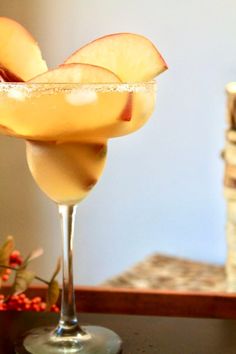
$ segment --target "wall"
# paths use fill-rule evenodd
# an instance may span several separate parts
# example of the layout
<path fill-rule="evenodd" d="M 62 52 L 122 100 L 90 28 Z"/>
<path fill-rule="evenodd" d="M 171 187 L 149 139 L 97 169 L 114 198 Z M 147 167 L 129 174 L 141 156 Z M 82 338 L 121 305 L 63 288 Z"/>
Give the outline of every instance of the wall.
<path fill-rule="evenodd" d="M 76 283 L 96 284 L 123 270 L 153 252 L 162 252 L 210 262 L 223 263 L 225 258 L 224 221 L 224 204 L 222 194 L 222 163 L 219 156 L 223 145 L 225 124 L 225 104 L 224 87 L 226 83 L 235 79 L 235 62 L 236 52 L 235 39 L 236 27 L 235 23 L 236 3 L 232 0 L 177 0 L 121 0 L 117 1 L 95 0 L 37 0 L 0 0 L 0 15 L 12 17 L 24 24 L 36 37 L 50 66 L 57 65 L 71 52 L 93 38 L 109 33 L 123 31 L 142 33 L 155 42 L 169 64 L 170 70 L 158 79 L 159 86 L 157 106 L 151 121 L 140 131 L 130 136 L 111 141 L 109 145 L 109 156 L 104 176 L 91 194 L 80 206 L 75 244 L 76 262 Z M 2 238 L 10 232 L 16 236 L 18 247 L 25 252 L 42 244 L 45 250 L 44 258 L 35 262 L 35 268 L 43 277 L 47 275 L 60 251 L 60 235 L 56 207 L 37 189 L 28 172 L 25 160 L 23 142 L 2 137 L 0 143 L 0 234 Z"/>

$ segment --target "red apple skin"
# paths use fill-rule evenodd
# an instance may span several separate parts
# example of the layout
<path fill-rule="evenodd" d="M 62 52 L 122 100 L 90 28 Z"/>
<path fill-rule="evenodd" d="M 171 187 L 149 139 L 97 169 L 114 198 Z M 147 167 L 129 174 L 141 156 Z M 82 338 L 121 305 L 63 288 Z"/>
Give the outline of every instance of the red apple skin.
<path fill-rule="evenodd" d="M 23 80 L 18 76 L 13 73 L 9 70 L 0 65 L 0 82 L 23 82 Z"/>
<path fill-rule="evenodd" d="M 126 121 L 130 121 L 132 117 L 132 111 L 133 101 L 133 97 L 132 93 L 129 93 L 129 95 L 127 103 L 120 117 L 120 120 Z"/>

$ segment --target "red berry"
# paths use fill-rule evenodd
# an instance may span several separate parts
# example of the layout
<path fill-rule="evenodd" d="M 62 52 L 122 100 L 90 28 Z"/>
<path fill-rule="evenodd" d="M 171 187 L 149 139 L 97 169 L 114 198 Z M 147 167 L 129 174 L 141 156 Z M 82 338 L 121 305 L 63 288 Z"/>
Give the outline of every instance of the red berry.
<path fill-rule="evenodd" d="M 46 308 L 46 303 L 44 302 L 42 302 L 40 307 L 41 311 L 44 311 Z"/>
<path fill-rule="evenodd" d="M 42 301 L 41 297 L 36 297 L 32 299 L 32 303 L 35 304 L 39 304 L 41 301 L 42 303 Z"/>
<path fill-rule="evenodd" d="M 57 304 L 56 306 L 55 304 L 51 306 L 51 311 L 54 312 L 59 312 L 60 311 L 58 307 L 57 308 Z"/>
<path fill-rule="evenodd" d="M 23 261 L 22 257 L 20 257 L 14 262 L 18 263 L 16 264 L 20 266 L 23 262 Z"/>
<path fill-rule="evenodd" d="M 13 262 L 14 263 L 10 263 L 11 267 L 16 268 L 17 268 L 18 264 Z"/>
<path fill-rule="evenodd" d="M 11 253 L 9 261 L 12 267 L 20 266 L 21 265 L 23 261 L 20 253 L 18 250 L 15 250 Z"/>
<path fill-rule="evenodd" d="M 2 276 L 2 280 L 5 281 L 3 282 L 8 281 L 9 277 L 9 275 L 5 274 L 3 275 Z"/>
<path fill-rule="evenodd" d="M 20 256 L 20 252 L 17 250 L 15 250 L 11 253 L 10 258 L 18 258 Z"/>
<path fill-rule="evenodd" d="M 36 304 L 32 304 L 32 310 L 37 311 L 39 311 L 40 310 L 38 305 Z"/>
<path fill-rule="evenodd" d="M 8 310 L 15 311 L 37 311 L 35 312 L 45 311 L 46 307 L 46 303 L 42 301 L 42 298 L 38 296 L 39 297 L 34 297 L 32 300 L 27 297 L 24 293 L 16 295 L 12 295 L 7 301 L 8 302 L 3 302 L 5 298 L 3 294 L 0 294 L 0 311 L 4 311 Z M 54 304 L 51 308 L 52 313 L 53 312 L 58 312 L 60 311 L 57 305 Z"/>

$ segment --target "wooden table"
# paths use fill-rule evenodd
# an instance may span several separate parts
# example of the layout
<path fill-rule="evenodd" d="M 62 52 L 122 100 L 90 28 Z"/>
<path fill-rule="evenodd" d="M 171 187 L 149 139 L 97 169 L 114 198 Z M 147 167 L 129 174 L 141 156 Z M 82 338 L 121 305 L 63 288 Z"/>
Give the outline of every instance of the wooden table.
<path fill-rule="evenodd" d="M 236 320 L 222 319 L 179 318 L 171 317 L 166 317 L 123 315 L 99 314 L 80 314 L 80 322 L 100 325 L 108 327 L 118 333 L 122 338 L 124 343 L 123 354 L 139 354 L 143 353 L 148 354 L 236 354 Z M 42 325 L 42 326 L 56 323 L 58 316 L 52 313 L 6 312 L 0 314 L 0 354 L 14 354 L 14 342 L 17 337 L 25 331 L 35 326 Z"/>
<path fill-rule="evenodd" d="M 132 289 L 84 286 L 80 286 L 75 289 L 76 308 L 78 312 L 95 313 L 118 314 L 144 315 L 153 316 L 190 317 L 232 319 L 236 319 L 236 294 L 232 294 L 211 292 L 203 292 L 177 291 L 146 289 Z M 27 290 L 26 294 L 31 298 L 35 296 L 40 296 L 45 299 L 46 295 L 46 287 L 32 286 Z M 8 291 L 6 287 L 0 290 L 4 290 Z"/>

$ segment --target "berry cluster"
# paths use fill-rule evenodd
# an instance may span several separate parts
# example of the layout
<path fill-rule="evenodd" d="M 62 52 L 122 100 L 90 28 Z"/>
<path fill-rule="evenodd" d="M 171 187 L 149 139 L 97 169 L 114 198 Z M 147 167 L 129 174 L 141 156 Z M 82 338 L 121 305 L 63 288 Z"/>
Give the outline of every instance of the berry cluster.
<path fill-rule="evenodd" d="M 9 258 L 9 266 L 15 268 L 20 267 L 23 261 L 23 260 L 19 251 L 18 250 L 14 250 L 11 254 Z M 12 271 L 11 269 L 6 269 L 1 277 L 3 282 L 7 282 Z"/>
<path fill-rule="evenodd" d="M 23 261 L 23 260 L 19 251 L 17 250 L 15 250 L 11 253 L 9 261 L 10 265 L 11 266 L 15 268 L 18 266 L 22 266 L 21 265 Z"/>
<path fill-rule="evenodd" d="M 2 294 L 0 294 L 0 311 L 14 310 L 15 311 L 32 311 L 41 312 L 46 310 L 46 304 L 41 297 L 35 297 L 30 299 L 23 293 L 17 295 L 13 295 L 7 298 Z M 23 262 L 23 258 L 18 250 L 14 250 L 11 254 L 9 258 L 9 266 L 16 269 L 21 266 Z M 13 269 L 7 268 L 1 276 L 2 282 L 7 282 L 11 273 Z M 59 307 L 55 304 L 51 306 L 50 312 L 59 312 Z"/>
<path fill-rule="evenodd" d="M 9 310 L 18 311 L 33 311 L 40 312 L 45 311 L 46 307 L 46 303 L 42 301 L 42 297 L 34 297 L 33 299 L 29 299 L 24 293 L 17 295 L 13 295 L 9 298 L 6 301 L 4 295 L 0 294 L 0 311 L 5 311 Z M 59 312 L 59 310 L 58 306 L 54 305 L 53 304 L 50 310 L 52 312 Z"/>

